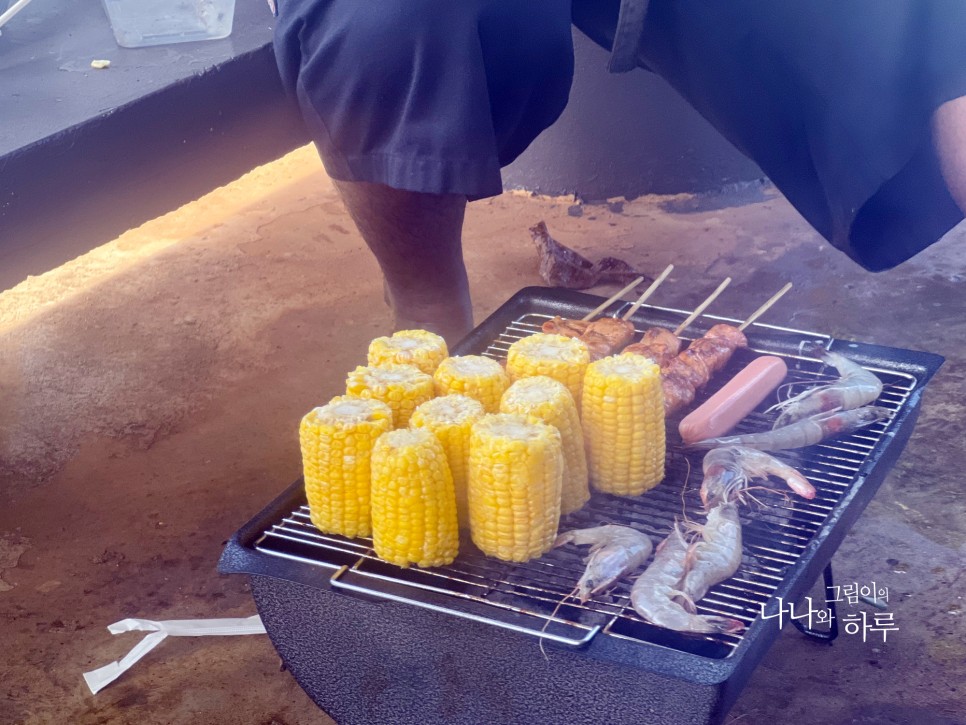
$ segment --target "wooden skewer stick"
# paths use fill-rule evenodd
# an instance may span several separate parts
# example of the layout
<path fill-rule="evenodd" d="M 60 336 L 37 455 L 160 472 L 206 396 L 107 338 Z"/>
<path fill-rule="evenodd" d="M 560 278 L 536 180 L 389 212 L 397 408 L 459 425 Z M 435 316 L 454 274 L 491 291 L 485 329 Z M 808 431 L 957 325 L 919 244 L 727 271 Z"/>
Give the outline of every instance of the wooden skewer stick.
<path fill-rule="evenodd" d="M 614 302 L 619 299 L 625 294 L 644 281 L 644 276 L 639 276 L 635 280 L 603 302 L 603 303 L 583 317 L 581 321 L 588 321 L 592 319 Z"/>
<path fill-rule="evenodd" d="M 759 308 L 743 323 L 738 327 L 739 331 L 743 331 L 747 327 L 765 312 L 793 287 L 793 282 L 789 282 L 784 286 Z"/>
<path fill-rule="evenodd" d="M 662 273 L 634 303 L 623 316 L 622 320 L 628 320 L 642 305 L 666 278 L 674 268 L 674 264 L 669 264 Z"/>
<path fill-rule="evenodd" d="M 695 319 L 700 316 L 703 312 L 724 290 L 733 280 L 728 276 L 707 299 L 703 302 L 692 312 L 690 316 L 686 319 L 674 330 L 673 334 L 676 336 L 680 335 Z"/>

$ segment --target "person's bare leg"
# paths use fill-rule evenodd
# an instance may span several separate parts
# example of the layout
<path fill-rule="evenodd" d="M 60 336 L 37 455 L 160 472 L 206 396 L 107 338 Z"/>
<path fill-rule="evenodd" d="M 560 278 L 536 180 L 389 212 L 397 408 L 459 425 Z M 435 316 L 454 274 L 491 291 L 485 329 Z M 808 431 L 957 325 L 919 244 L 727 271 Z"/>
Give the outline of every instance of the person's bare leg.
<path fill-rule="evenodd" d="M 945 103 L 936 110 L 932 118 L 933 139 L 945 182 L 953 198 L 966 215 L 966 96 Z"/>
<path fill-rule="evenodd" d="M 452 345 L 473 327 L 472 310 L 468 282 L 462 254 L 461 238 L 466 199 L 458 195 L 438 195 L 403 191 L 373 183 L 335 181 L 348 211 L 368 246 L 374 254 L 384 275 L 387 300 L 393 310 L 395 329 L 427 329 L 439 333 Z"/>

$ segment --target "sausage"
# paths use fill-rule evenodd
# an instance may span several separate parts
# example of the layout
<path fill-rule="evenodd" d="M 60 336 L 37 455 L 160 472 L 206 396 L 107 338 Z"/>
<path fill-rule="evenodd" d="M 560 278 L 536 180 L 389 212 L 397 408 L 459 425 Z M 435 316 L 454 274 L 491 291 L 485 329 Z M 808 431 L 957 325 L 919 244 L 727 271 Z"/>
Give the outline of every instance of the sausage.
<path fill-rule="evenodd" d="M 787 366 L 781 358 L 770 356 L 761 356 L 752 361 L 704 403 L 680 421 L 679 428 L 680 435 L 686 444 L 720 436 L 728 432 L 760 403 L 780 384 L 787 374 Z"/>

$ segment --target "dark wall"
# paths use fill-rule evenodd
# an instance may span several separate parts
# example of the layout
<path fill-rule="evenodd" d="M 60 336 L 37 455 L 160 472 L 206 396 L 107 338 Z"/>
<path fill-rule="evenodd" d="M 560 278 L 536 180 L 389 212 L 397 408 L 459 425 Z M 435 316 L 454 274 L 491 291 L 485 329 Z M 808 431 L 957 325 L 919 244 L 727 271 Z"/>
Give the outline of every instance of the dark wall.
<path fill-rule="evenodd" d="M 0 291 L 10 288 L 32 274 L 40 274 L 232 180 L 308 141 L 300 115 L 284 96 L 270 45 L 272 15 L 262 1 L 246 0 L 237 4 L 232 35 L 228 39 L 133 49 L 117 47 L 101 2 L 33 2 L 3 29 L 0 54 Z M 89 66 L 92 58 L 111 60 L 110 69 L 96 70 Z"/>
<path fill-rule="evenodd" d="M 520 158 L 504 170 L 504 185 L 508 188 L 522 188 L 552 195 L 573 194 L 588 201 L 624 196 L 632 198 L 647 193 L 672 193 L 713 190 L 734 182 L 761 178 L 763 174 L 757 166 L 734 149 L 660 78 L 642 70 L 617 75 L 606 72 L 607 53 L 575 30 L 576 71 L 568 108 L 554 126 L 544 132 Z"/>

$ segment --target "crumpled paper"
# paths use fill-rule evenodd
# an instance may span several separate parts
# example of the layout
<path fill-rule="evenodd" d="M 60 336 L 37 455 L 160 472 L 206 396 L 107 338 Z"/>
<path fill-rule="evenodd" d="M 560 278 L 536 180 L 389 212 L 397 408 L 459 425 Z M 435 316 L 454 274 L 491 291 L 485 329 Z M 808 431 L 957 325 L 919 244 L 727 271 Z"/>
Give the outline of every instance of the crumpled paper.
<path fill-rule="evenodd" d="M 245 618 L 232 618 L 193 620 L 175 620 L 157 621 L 129 618 L 109 625 L 108 629 L 113 635 L 133 631 L 144 631 L 153 633 L 145 637 L 122 659 L 83 674 L 84 679 L 93 694 L 95 694 L 118 678 L 169 636 L 208 636 L 265 634 L 266 630 L 258 614 Z"/>

